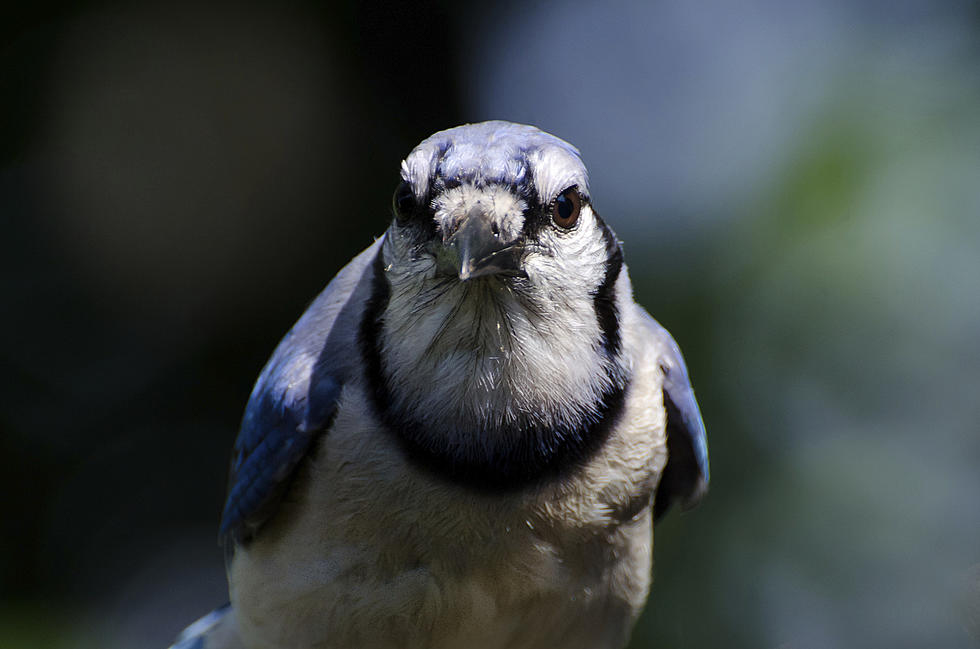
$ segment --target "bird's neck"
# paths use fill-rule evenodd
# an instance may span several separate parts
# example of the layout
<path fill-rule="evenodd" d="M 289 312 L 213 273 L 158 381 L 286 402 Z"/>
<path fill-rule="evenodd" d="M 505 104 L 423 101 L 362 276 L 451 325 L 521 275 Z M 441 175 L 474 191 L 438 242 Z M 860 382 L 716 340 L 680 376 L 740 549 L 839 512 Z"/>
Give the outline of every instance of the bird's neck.
<path fill-rule="evenodd" d="M 489 489 L 517 487 L 548 478 L 578 464 L 602 444 L 623 403 L 628 376 L 618 355 L 610 355 L 591 301 L 567 305 L 570 311 L 557 318 L 543 310 L 513 285 L 489 277 L 464 283 L 452 278 L 415 273 L 394 274 L 380 251 L 373 267 L 373 292 L 362 325 L 361 342 L 374 408 L 411 458 L 447 479 Z"/>

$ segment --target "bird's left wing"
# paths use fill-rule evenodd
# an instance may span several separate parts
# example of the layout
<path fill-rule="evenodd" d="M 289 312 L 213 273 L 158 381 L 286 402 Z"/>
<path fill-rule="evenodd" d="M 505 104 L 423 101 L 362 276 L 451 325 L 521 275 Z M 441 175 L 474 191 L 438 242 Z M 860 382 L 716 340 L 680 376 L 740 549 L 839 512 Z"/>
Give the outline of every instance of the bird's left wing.
<path fill-rule="evenodd" d="M 342 387 L 356 360 L 356 332 L 368 275 L 365 271 L 378 254 L 382 237 L 344 267 L 315 300 L 278 346 L 256 382 L 246 409 L 232 456 L 228 494 L 222 516 L 220 536 L 225 544 L 247 542 L 273 514 L 299 463 L 311 449 L 314 441 L 331 426 Z"/>
<path fill-rule="evenodd" d="M 666 411 L 666 430 L 668 459 L 658 486 L 654 503 L 654 521 L 659 520 L 676 501 L 685 509 L 696 505 L 706 492 L 709 480 L 709 466 L 706 433 L 700 412 L 680 349 L 669 332 L 641 308 L 641 324 L 648 335 L 658 342 L 662 350 L 661 367 L 664 374 L 663 391 L 663 400 Z"/>

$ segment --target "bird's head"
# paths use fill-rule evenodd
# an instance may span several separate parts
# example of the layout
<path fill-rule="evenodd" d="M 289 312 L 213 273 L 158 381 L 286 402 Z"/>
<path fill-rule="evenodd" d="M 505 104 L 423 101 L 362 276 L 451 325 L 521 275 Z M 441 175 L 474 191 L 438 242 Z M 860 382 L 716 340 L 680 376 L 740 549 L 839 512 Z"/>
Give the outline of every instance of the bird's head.
<path fill-rule="evenodd" d="M 402 180 L 393 196 L 394 233 L 411 240 L 416 256 L 431 256 L 441 273 L 455 273 L 460 281 L 489 276 L 528 277 L 538 262 L 560 263 L 571 255 L 576 257 L 569 270 L 582 267 L 579 247 L 591 238 L 601 252 L 604 242 L 589 234 L 595 228 L 595 216 L 589 203 L 587 172 L 575 148 L 565 142 L 529 126 L 490 122 L 443 131 L 422 142 L 402 163 Z"/>
<path fill-rule="evenodd" d="M 586 447 L 578 433 L 597 427 L 621 398 L 628 375 L 619 326 L 621 301 L 631 299 L 618 239 L 592 208 L 586 169 L 575 147 L 534 127 L 501 122 L 487 122 L 441 131 L 420 143 L 401 164 L 401 178 L 393 197 L 394 217 L 377 262 L 379 278 L 370 323 L 379 383 L 376 400 L 422 452 L 451 453 L 450 464 L 494 476 L 513 473 L 525 481 L 546 466 L 517 466 L 519 457 L 535 456 L 534 449 L 561 446 Z"/>

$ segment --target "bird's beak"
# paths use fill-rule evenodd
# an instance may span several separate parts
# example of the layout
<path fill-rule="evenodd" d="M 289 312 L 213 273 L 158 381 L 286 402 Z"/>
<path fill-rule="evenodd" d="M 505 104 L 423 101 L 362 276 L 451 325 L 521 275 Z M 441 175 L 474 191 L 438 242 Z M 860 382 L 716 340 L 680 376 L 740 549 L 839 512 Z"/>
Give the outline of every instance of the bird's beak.
<path fill-rule="evenodd" d="M 478 205 L 469 211 L 459 226 L 445 243 L 456 251 L 458 277 L 462 281 L 495 274 L 517 275 L 521 274 L 520 267 L 522 246 L 515 242 L 507 240 L 491 226 L 491 217 Z"/>

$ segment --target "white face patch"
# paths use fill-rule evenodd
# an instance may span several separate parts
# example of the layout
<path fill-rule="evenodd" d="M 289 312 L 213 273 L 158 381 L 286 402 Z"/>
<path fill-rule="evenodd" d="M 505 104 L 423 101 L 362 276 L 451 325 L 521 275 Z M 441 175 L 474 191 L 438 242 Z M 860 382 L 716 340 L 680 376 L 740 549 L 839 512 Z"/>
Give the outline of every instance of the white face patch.
<path fill-rule="evenodd" d="M 577 154 L 563 148 L 549 147 L 533 150 L 528 153 L 528 162 L 534 171 L 534 180 L 536 189 L 543 203 L 551 202 L 560 192 L 575 185 L 583 195 L 588 195 L 588 176 L 585 168 Z"/>

